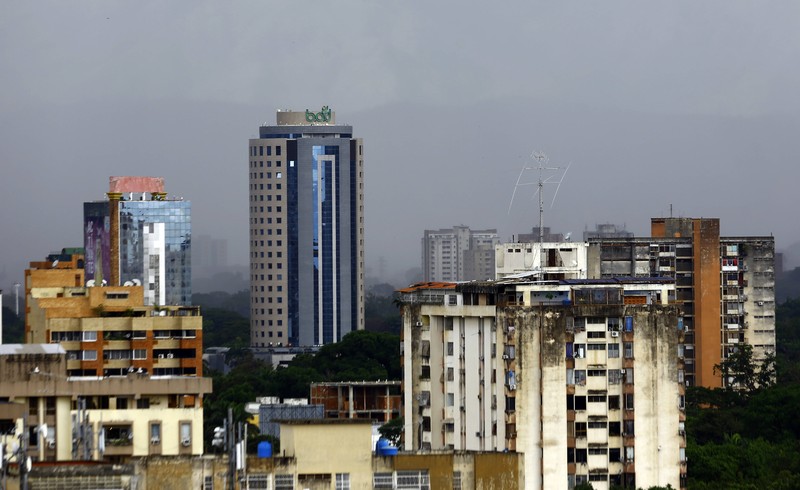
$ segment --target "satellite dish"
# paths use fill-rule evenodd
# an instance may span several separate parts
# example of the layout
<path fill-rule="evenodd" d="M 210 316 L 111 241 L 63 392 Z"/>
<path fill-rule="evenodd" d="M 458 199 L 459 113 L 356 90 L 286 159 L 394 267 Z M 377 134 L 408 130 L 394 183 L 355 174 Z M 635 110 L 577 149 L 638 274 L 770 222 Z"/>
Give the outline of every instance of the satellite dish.
<path fill-rule="evenodd" d="M 123 285 L 127 287 L 134 286 L 134 282 L 130 281 L 125 281 Z"/>
<path fill-rule="evenodd" d="M 103 279 L 101 283 L 101 286 L 106 286 L 108 284 L 107 280 Z"/>
<path fill-rule="evenodd" d="M 52 268 L 56 268 L 59 262 L 59 260 L 57 259 L 55 260 L 54 260 L 51 266 Z"/>
<path fill-rule="evenodd" d="M 568 232 L 565 236 L 565 241 L 570 241 L 572 233 L 570 232 Z"/>
<path fill-rule="evenodd" d="M 91 279 L 86 282 L 86 287 L 94 287 L 96 283 L 94 279 Z"/>
<path fill-rule="evenodd" d="M 41 425 L 40 423 L 38 430 L 42 437 L 46 439 L 48 434 L 48 427 L 46 423 L 42 423 Z"/>
<path fill-rule="evenodd" d="M 141 286 L 141 280 L 134 278 L 131 282 L 135 285 L 137 286 Z"/>

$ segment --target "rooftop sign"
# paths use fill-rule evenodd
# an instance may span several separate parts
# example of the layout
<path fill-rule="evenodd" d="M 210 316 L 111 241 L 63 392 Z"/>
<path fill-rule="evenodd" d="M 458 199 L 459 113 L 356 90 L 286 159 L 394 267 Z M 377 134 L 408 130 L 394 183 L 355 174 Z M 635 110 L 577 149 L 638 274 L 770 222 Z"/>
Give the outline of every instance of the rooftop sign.
<path fill-rule="evenodd" d="M 306 108 L 305 114 L 305 118 L 307 122 L 312 123 L 326 123 L 331 122 L 331 118 L 332 110 L 327 106 L 323 106 L 320 112 L 315 113 L 310 111 Z"/>

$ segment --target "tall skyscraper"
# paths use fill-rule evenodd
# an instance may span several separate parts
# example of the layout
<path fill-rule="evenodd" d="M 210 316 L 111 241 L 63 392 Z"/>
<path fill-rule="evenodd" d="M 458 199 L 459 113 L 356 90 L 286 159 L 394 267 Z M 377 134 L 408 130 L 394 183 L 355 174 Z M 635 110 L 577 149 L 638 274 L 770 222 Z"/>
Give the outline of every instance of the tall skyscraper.
<path fill-rule="evenodd" d="M 353 138 L 352 126 L 336 124 L 335 113 L 326 106 L 320 111 L 277 111 L 276 125 L 259 127 L 259 138 L 249 140 L 250 282 L 251 286 L 251 345 L 257 348 L 282 345 L 305 346 L 338 342 L 345 334 L 364 327 L 363 257 L 364 241 L 363 208 L 363 148 L 361 139 Z"/>
<path fill-rule="evenodd" d="M 101 285 L 103 281 L 112 286 L 124 285 L 128 283 L 144 285 L 145 305 L 191 305 L 191 203 L 182 199 L 169 199 L 165 191 L 163 178 L 147 177 L 110 177 L 108 201 L 84 202 L 84 244 L 86 253 L 85 270 L 86 279 Z"/>

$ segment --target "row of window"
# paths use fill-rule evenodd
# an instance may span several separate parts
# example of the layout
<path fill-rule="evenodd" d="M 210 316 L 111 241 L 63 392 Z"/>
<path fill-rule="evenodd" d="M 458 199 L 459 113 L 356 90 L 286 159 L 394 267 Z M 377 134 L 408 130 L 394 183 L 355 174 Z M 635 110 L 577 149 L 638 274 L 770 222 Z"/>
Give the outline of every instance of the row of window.
<path fill-rule="evenodd" d="M 250 178 L 253 179 L 259 178 L 261 179 L 265 178 L 264 172 L 250 172 Z M 275 172 L 275 179 L 282 179 L 282 172 Z M 271 179 L 273 176 L 272 172 L 266 172 L 266 179 Z M 271 167 L 271 162 L 267 161 L 267 167 Z M 281 162 L 275 162 L 279 164 L 276 166 L 280 166 L 279 163 Z M 263 167 L 263 161 L 261 166 Z"/>
<path fill-rule="evenodd" d="M 134 339 L 147 339 L 147 331 L 143 330 L 134 330 L 132 331 L 55 331 L 51 332 L 51 342 L 70 342 L 74 341 L 85 342 L 94 342 L 101 338 L 105 341 L 122 341 Z M 198 332 L 193 329 L 185 329 L 181 330 L 152 330 L 154 339 L 177 339 L 196 338 Z"/>
<path fill-rule="evenodd" d="M 250 190 L 265 190 L 264 184 L 250 184 Z M 272 190 L 273 188 L 273 184 L 268 183 L 267 185 L 266 183 L 266 190 Z M 278 190 L 282 189 L 282 187 L 280 183 L 276 183 L 278 184 L 275 184 L 275 189 Z"/>
<path fill-rule="evenodd" d="M 251 274 L 251 280 L 261 280 L 265 280 L 265 275 L 263 274 Z M 276 280 L 280 281 L 284 279 L 282 274 L 276 274 L 275 276 Z M 272 274 L 268 274 L 267 276 L 266 274 L 266 280 L 272 281 L 273 280 L 273 276 Z"/>
<path fill-rule="evenodd" d="M 266 211 L 265 210 L 264 206 L 251 206 L 250 208 L 250 212 L 253 213 L 258 212 L 256 211 L 263 213 Z M 281 213 L 282 211 L 282 207 L 280 206 L 276 206 L 275 208 L 275 212 L 277 213 Z M 272 206 L 268 206 L 267 205 L 266 210 L 267 213 L 272 213 Z"/>
<path fill-rule="evenodd" d="M 265 201 L 263 193 L 262 195 L 251 195 L 250 197 L 250 201 Z M 282 201 L 282 196 L 281 194 L 277 194 L 276 196 L 275 194 L 275 200 L 278 201 Z M 272 201 L 273 195 L 268 193 L 266 201 Z"/>
<path fill-rule="evenodd" d="M 273 148 L 274 150 L 274 155 L 280 156 L 282 151 L 282 146 L 261 145 L 256 146 L 250 146 L 250 156 L 264 156 L 266 147 L 266 155 L 269 156 L 273 155 Z"/>

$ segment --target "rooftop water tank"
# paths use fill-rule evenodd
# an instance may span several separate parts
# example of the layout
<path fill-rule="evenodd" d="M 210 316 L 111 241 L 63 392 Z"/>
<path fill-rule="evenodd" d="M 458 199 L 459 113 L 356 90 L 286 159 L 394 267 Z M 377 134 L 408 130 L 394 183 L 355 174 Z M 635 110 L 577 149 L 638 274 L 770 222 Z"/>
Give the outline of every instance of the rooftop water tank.
<path fill-rule="evenodd" d="M 258 444 L 257 449 L 257 454 L 258 458 L 272 458 L 272 445 L 267 441 L 263 441 Z"/>
<path fill-rule="evenodd" d="M 380 438 L 376 444 L 376 453 L 380 456 L 396 456 L 398 452 L 397 448 L 391 445 L 391 444 L 388 440 L 384 438 Z"/>

